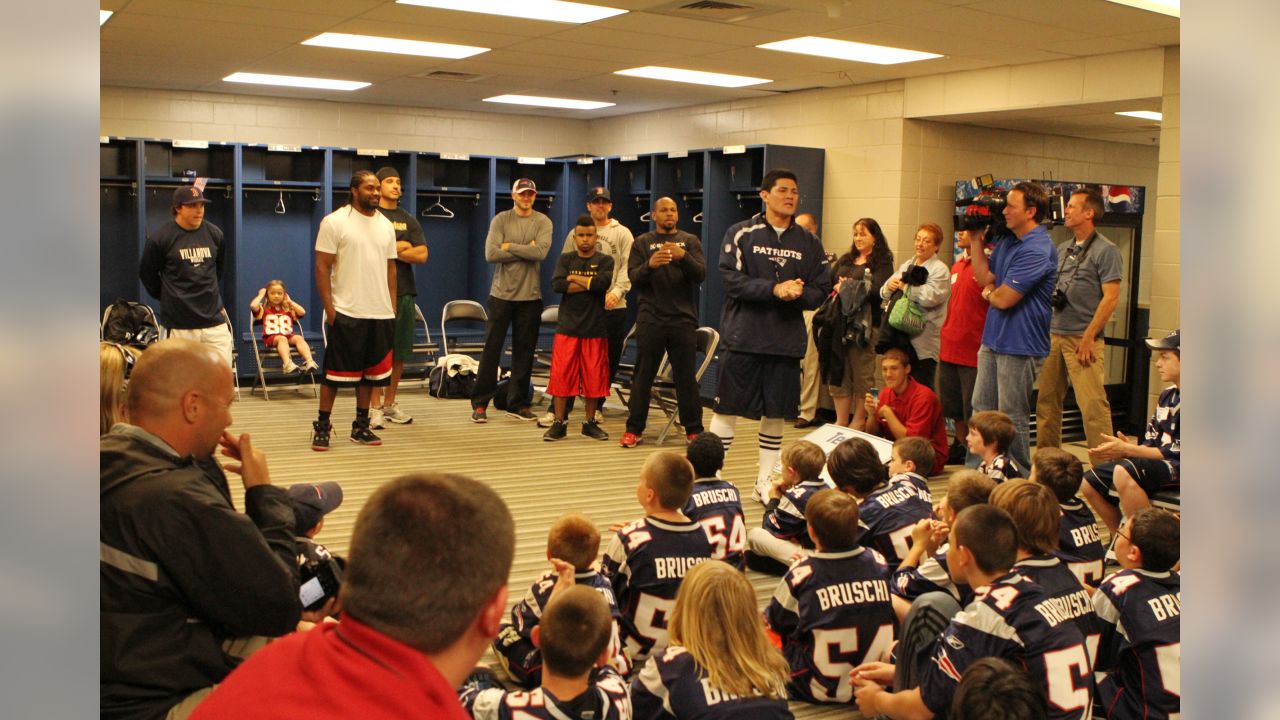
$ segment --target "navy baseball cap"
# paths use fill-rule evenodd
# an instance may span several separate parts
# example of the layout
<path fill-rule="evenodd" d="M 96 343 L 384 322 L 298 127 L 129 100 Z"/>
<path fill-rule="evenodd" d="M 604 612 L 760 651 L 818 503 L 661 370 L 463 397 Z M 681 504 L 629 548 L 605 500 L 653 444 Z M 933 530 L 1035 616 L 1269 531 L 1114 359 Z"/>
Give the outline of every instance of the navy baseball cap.
<path fill-rule="evenodd" d="M 388 166 L 384 166 L 377 171 L 376 176 L 380 182 L 392 177 L 396 178 L 400 177 L 398 172 L 395 168 Z"/>
<path fill-rule="evenodd" d="M 1174 331 L 1159 340 L 1147 339 L 1146 343 L 1152 350 L 1159 350 L 1180 351 L 1180 329 Z"/>
<path fill-rule="evenodd" d="M 173 207 L 200 203 L 208 204 L 210 201 L 205 198 L 202 191 L 194 186 L 183 186 L 176 189 L 173 196 Z"/>
<path fill-rule="evenodd" d="M 588 195 L 587 202 L 592 202 L 601 199 L 611 202 L 611 196 L 609 190 L 601 185 L 592 189 Z"/>
<path fill-rule="evenodd" d="M 525 178 L 520 178 L 513 183 L 512 190 L 512 194 L 518 194 L 527 191 L 537 192 L 536 184 L 531 179 Z"/>
<path fill-rule="evenodd" d="M 292 485 L 286 490 L 294 510 L 295 524 L 295 533 L 300 535 L 310 530 L 320 523 L 323 517 L 340 505 L 343 499 L 343 490 L 337 482 L 324 482 L 315 484 L 306 483 Z"/>

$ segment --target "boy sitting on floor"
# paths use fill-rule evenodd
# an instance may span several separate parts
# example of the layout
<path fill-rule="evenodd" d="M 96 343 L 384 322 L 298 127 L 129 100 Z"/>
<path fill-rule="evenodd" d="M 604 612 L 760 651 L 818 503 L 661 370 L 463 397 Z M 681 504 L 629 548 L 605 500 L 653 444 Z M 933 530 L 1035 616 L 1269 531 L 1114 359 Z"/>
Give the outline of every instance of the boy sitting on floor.
<path fill-rule="evenodd" d="M 859 502 L 859 516 L 864 532 L 859 542 L 862 546 L 875 549 L 882 554 L 890 567 L 897 567 L 909 550 L 913 529 L 919 521 L 932 518 L 933 510 L 927 490 L 923 492 L 911 482 L 889 482 L 888 473 L 877 452 L 871 444 L 862 438 L 853 437 L 836 446 L 828 457 L 827 470 L 837 488 L 855 497 Z"/>
<path fill-rule="evenodd" d="M 714 547 L 713 558 L 721 560 L 739 569 L 745 569 L 747 536 L 743 509 L 738 489 L 731 483 L 718 477 L 723 466 L 725 454 L 722 441 L 716 434 L 704 430 L 687 446 L 686 457 L 694 469 L 695 478 L 691 495 L 683 510 L 685 515 L 701 524 Z"/>
<path fill-rule="evenodd" d="M 987 474 L 999 484 L 1008 479 L 1025 477 L 1025 472 L 1008 453 L 1016 433 L 1014 426 L 1008 415 L 998 411 L 982 411 L 975 414 L 969 419 L 967 441 L 969 450 L 981 459 L 981 463 L 977 469 Z"/>
<path fill-rule="evenodd" d="M 1057 554 L 1085 586 L 1096 587 L 1103 575 L 1105 549 L 1101 542 L 1095 516 L 1077 495 L 1081 486 L 1083 474 L 1083 464 L 1073 455 L 1059 448 L 1041 448 L 1033 457 L 1030 480 L 1047 486 L 1055 495 L 1061 508 L 1062 517 Z"/>
<path fill-rule="evenodd" d="M 827 457 L 822 449 L 811 441 L 798 440 L 787 446 L 781 456 L 782 473 L 771 482 L 761 528 L 752 528 L 746 535 L 749 551 L 747 561 L 752 569 L 778 575 L 782 575 L 795 556 L 813 547 L 806 531 L 805 508 L 814 493 L 832 486 L 820 477 Z"/>

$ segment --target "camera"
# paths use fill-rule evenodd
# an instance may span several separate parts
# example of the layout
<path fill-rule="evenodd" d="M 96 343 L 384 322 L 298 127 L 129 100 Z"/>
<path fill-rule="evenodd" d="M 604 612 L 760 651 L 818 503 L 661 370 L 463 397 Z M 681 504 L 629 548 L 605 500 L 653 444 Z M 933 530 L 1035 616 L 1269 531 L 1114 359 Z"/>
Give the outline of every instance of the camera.
<path fill-rule="evenodd" d="M 341 584 L 343 573 L 340 562 L 326 553 L 325 557 L 308 560 L 300 565 L 300 573 L 301 583 L 299 597 L 304 610 L 312 611 L 321 608 L 328 600 L 336 595 Z"/>
<path fill-rule="evenodd" d="M 926 284 L 928 280 L 928 271 L 924 266 L 913 265 L 902 273 L 902 279 L 905 285 L 918 286 Z"/>
<path fill-rule="evenodd" d="M 1051 306 L 1056 311 L 1062 311 L 1067 307 L 1068 303 L 1067 295 L 1064 289 L 1060 288 L 1055 288 L 1051 298 Z"/>
<path fill-rule="evenodd" d="M 986 229 L 988 240 L 993 239 L 1008 232 L 1003 214 L 1006 203 L 1007 190 L 996 186 L 985 187 L 973 198 L 956 200 L 956 225 L 958 230 L 973 230 Z"/>

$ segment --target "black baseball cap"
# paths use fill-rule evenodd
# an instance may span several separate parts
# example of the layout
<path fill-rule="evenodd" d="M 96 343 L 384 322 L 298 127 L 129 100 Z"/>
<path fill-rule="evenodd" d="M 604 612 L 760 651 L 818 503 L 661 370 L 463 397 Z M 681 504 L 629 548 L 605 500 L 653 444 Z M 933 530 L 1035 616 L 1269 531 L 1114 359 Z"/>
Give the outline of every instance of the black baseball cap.
<path fill-rule="evenodd" d="M 588 195 L 587 202 L 592 202 L 601 199 L 612 202 L 610 193 L 608 189 L 602 186 L 597 186 L 592 189 Z"/>
<path fill-rule="evenodd" d="M 200 203 L 207 204 L 211 202 L 205 197 L 201 189 L 194 186 L 183 186 L 176 189 L 173 196 L 173 206 L 175 207 Z"/>
<path fill-rule="evenodd" d="M 400 177 L 398 171 L 393 167 L 385 166 L 376 171 L 376 176 L 380 183 L 386 179 L 393 177 L 398 179 Z"/>
<path fill-rule="evenodd" d="M 1180 330 L 1175 330 L 1164 337 L 1157 340 L 1147 339 L 1146 343 L 1152 350 L 1166 350 L 1180 352 Z"/>
<path fill-rule="evenodd" d="M 318 525 L 324 516 L 339 506 L 344 498 L 341 486 L 335 482 L 323 482 L 314 484 L 306 483 L 292 485 L 286 490 L 294 510 L 295 522 L 295 533 L 301 535 Z"/>

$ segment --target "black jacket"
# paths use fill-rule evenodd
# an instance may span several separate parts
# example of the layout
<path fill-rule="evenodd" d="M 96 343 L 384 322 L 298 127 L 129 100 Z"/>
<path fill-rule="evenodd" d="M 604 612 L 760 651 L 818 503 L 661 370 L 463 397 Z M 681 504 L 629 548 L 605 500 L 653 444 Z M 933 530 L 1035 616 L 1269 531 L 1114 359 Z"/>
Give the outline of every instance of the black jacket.
<path fill-rule="evenodd" d="M 706 275 L 706 268 L 702 245 L 697 236 L 678 230 L 672 234 L 645 233 L 636 238 L 632 246 L 628 263 L 628 275 L 638 295 L 637 323 L 696 327 L 698 323 L 698 312 L 696 292 Z M 648 263 L 652 256 L 669 240 L 686 250 L 683 258 L 658 268 L 651 268 Z"/>
<path fill-rule="evenodd" d="M 220 682 L 240 661 L 221 650 L 223 641 L 232 637 L 282 635 L 294 630 L 300 617 L 297 550 L 292 531 L 293 511 L 284 488 L 258 485 L 245 492 L 246 515 L 233 508 L 225 474 L 213 459 L 179 458 L 138 434 L 138 429 L 119 425 L 100 439 L 100 713 L 103 718 L 162 718 L 169 708 L 194 691 Z"/>

